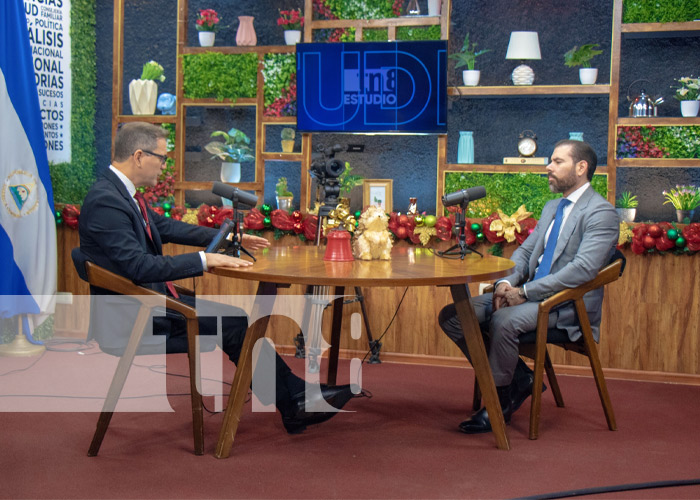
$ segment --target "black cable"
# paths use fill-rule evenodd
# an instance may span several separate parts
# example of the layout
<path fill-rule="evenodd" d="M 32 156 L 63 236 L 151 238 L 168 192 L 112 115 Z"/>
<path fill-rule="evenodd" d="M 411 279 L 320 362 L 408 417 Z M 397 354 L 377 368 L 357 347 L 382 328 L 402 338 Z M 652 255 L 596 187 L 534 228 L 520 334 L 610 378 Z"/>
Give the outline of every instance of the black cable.
<path fill-rule="evenodd" d="M 95 347 L 94 345 L 84 339 L 70 338 L 56 338 L 44 341 L 44 344 L 47 351 L 62 352 L 78 352 L 86 349 L 90 349 Z M 78 347 L 72 348 L 61 348 L 57 346 L 75 345 Z"/>
<path fill-rule="evenodd" d="M 15 373 L 22 372 L 28 370 L 37 364 L 44 356 L 46 352 L 47 351 L 43 351 L 41 355 L 28 366 L 24 368 L 16 369 L 0 374 L 0 378 L 1 377 Z"/>
<path fill-rule="evenodd" d="M 393 316 L 384 331 L 379 338 L 374 341 L 375 343 L 379 343 L 387 333 L 398 313 L 401 305 L 404 300 L 407 293 L 408 287 L 406 287 Z M 358 379 L 359 377 L 359 369 L 364 363 L 367 358 L 372 352 L 371 347 L 365 355 L 362 360 L 359 368 L 358 369 Z"/>
<path fill-rule="evenodd" d="M 696 479 L 656 481 L 658 482 L 636 483 L 586 488 L 550 493 L 516 498 L 512 500 L 546 500 L 580 496 L 594 495 L 604 493 L 608 493 L 646 489 L 683 486 L 700 485 L 700 478 Z"/>

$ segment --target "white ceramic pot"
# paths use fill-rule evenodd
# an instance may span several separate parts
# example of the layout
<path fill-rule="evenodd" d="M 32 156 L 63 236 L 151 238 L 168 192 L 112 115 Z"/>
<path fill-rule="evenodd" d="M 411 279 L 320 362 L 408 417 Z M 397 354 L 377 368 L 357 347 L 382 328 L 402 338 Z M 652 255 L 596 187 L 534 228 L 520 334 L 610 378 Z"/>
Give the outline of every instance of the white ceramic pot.
<path fill-rule="evenodd" d="M 630 208 L 626 209 L 622 208 L 615 208 L 618 213 L 622 222 L 633 223 L 636 216 L 636 208 Z"/>
<path fill-rule="evenodd" d="M 199 31 L 198 34 L 199 42 L 200 46 L 205 47 L 210 47 L 214 45 L 216 32 L 211 31 Z"/>
<path fill-rule="evenodd" d="M 581 84 L 588 85 L 595 84 L 597 78 L 598 70 L 597 68 L 579 68 L 579 76 Z"/>
<path fill-rule="evenodd" d="M 129 99 L 133 115 L 153 115 L 155 112 L 158 92 L 158 88 L 156 82 L 152 80 L 132 80 L 129 84 Z"/>
<path fill-rule="evenodd" d="M 278 209 L 289 212 L 292 207 L 293 200 L 293 196 L 286 197 L 282 197 L 276 196 L 277 205 Z"/>
<path fill-rule="evenodd" d="M 222 162 L 221 167 L 221 172 L 220 177 L 222 182 L 234 183 L 238 183 L 240 181 L 241 173 L 241 167 L 240 163 L 226 162 Z"/>
<path fill-rule="evenodd" d="M 700 101 L 696 100 L 687 100 L 685 101 L 680 101 L 681 111 L 681 115 L 684 117 L 696 117 L 700 109 Z"/>
<path fill-rule="evenodd" d="M 480 70 L 463 70 L 463 82 L 465 86 L 477 86 L 479 82 L 480 76 Z"/>
<path fill-rule="evenodd" d="M 439 16 L 441 11 L 441 6 L 442 0 L 428 0 L 428 15 L 431 16 Z"/>
<path fill-rule="evenodd" d="M 301 42 L 301 30 L 287 30 L 283 32 L 286 45 L 294 45 Z"/>

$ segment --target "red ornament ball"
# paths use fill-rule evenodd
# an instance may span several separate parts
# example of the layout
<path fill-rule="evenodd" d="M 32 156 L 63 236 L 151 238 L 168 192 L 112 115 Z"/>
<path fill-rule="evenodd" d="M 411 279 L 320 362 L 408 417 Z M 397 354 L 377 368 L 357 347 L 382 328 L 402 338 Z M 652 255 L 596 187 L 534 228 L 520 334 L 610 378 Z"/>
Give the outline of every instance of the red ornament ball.
<path fill-rule="evenodd" d="M 662 236 L 663 232 L 660 226 L 656 224 L 653 224 L 648 227 L 648 234 L 654 238 L 658 238 L 658 237 Z"/>
<path fill-rule="evenodd" d="M 404 239 L 407 237 L 408 233 L 407 228 L 403 226 L 399 226 L 396 230 L 395 233 L 396 237 L 400 239 Z M 401 216 L 404 217 L 406 216 Z"/>
<path fill-rule="evenodd" d="M 292 218 L 294 222 L 299 223 L 302 221 L 302 214 L 299 210 L 295 210 L 292 214 Z"/>
<path fill-rule="evenodd" d="M 398 220 L 400 225 L 403 226 L 407 224 L 408 224 L 409 220 L 407 216 L 405 215 L 401 215 Z"/>
<path fill-rule="evenodd" d="M 655 238 L 648 234 L 648 235 L 644 236 L 643 241 L 642 240 L 643 245 L 646 249 L 650 249 L 655 247 L 656 241 L 655 243 Z"/>
<path fill-rule="evenodd" d="M 296 222 L 293 227 L 294 232 L 297 234 L 299 234 L 303 232 L 303 226 L 301 222 Z"/>

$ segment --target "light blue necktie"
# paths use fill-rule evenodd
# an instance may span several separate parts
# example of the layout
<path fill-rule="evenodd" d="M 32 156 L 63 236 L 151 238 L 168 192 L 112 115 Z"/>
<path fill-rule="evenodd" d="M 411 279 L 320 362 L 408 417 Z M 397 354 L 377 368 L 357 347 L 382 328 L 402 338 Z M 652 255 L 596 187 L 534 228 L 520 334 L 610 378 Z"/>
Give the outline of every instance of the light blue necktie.
<path fill-rule="evenodd" d="M 541 262 L 537 269 L 533 280 L 537 280 L 546 276 L 550 273 L 553 257 L 563 219 L 564 210 L 571 202 L 571 201 L 563 197 L 558 206 L 551 231 L 547 241 Z"/>

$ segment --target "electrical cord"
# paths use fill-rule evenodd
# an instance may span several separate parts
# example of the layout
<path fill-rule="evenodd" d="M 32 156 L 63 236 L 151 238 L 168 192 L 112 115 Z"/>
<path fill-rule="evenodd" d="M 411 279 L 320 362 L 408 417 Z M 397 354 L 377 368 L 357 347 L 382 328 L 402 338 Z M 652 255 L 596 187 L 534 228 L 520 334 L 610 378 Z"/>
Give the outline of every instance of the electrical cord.
<path fill-rule="evenodd" d="M 573 497 L 576 496 L 585 496 L 625 491 L 683 486 L 700 485 L 700 478 L 696 479 L 678 480 L 671 480 L 641 483 L 636 483 L 586 488 L 522 497 L 516 498 L 512 500 L 546 500 Z"/>

